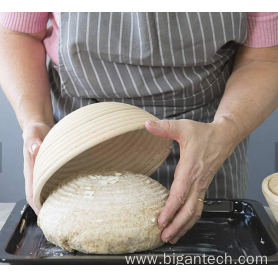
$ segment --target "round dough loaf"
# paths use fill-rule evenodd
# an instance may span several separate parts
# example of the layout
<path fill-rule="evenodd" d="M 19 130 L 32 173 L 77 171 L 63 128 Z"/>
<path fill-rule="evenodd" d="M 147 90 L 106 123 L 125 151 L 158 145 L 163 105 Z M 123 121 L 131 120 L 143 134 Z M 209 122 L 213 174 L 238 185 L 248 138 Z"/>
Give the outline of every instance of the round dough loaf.
<path fill-rule="evenodd" d="M 129 172 L 100 171 L 88 173 L 81 172 L 65 180 L 52 192 L 44 203 L 40 211 L 38 218 L 38 223 L 47 239 L 51 242 L 60 247 L 72 251 L 77 250 L 84 253 L 109 254 L 131 253 L 141 251 L 153 249 L 162 245 L 161 234 L 162 230 L 157 222 L 158 217 L 166 201 L 169 194 L 168 190 L 156 181 L 142 174 L 136 174 Z"/>

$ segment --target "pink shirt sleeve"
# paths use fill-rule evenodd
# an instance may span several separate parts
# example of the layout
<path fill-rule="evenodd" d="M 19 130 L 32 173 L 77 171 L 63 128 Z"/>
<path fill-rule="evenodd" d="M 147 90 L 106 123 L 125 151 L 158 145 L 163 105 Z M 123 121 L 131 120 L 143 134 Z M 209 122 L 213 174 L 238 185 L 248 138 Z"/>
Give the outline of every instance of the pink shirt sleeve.
<path fill-rule="evenodd" d="M 247 12 L 247 39 L 244 44 L 245 46 L 258 48 L 265 47 L 269 47 L 273 46 L 278 45 L 278 12 Z"/>
<path fill-rule="evenodd" d="M 278 12 L 247 12 L 247 39 L 244 44 L 245 46 L 258 48 L 265 47 L 269 47 L 273 46 L 278 45 Z M 47 12 L 41 13 L 43 12 L 0 12 L 0 25 L 12 30 L 20 32 L 31 33 L 35 33 L 39 32 L 45 28 L 49 19 L 51 13 Z"/>
<path fill-rule="evenodd" d="M 41 31 L 46 28 L 48 20 L 49 20 L 49 12 L 1 12 L 0 15 L 0 24 L 6 28 L 14 31 L 26 33 L 36 33 Z"/>

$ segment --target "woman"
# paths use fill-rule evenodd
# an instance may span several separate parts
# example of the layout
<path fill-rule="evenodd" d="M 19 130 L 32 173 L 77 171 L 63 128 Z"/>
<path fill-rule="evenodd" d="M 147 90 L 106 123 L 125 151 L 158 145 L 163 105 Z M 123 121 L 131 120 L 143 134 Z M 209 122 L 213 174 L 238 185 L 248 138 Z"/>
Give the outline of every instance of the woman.
<path fill-rule="evenodd" d="M 27 200 L 36 212 L 32 199 L 32 174 L 35 157 L 44 138 L 55 122 L 74 110 L 86 105 L 102 101 L 119 101 L 139 106 L 161 119 L 157 122 L 145 122 L 147 130 L 157 136 L 167 137 L 175 140 L 173 152 L 153 177 L 168 187 L 172 184 L 169 198 L 159 218 L 159 223 L 164 229 L 161 239 L 174 243 L 190 229 L 201 215 L 204 197 L 215 198 L 244 198 L 247 182 L 247 157 L 248 135 L 268 117 L 278 104 L 278 58 L 277 13 L 93 13 L 5 13 L 1 15 L 0 54 L 0 82 L 14 109 L 23 132 L 24 148 L 24 170 Z M 51 59 L 47 72 L 45 65 L 45 51 Z M 49 17 L 53 27 L 45 29 Z"/>

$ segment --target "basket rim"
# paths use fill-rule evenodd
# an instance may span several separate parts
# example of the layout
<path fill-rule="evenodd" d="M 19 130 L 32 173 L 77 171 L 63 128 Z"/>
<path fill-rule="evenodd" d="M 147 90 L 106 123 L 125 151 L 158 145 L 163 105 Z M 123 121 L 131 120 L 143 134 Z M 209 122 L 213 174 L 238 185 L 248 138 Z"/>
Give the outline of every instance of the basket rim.
<path fill-rule="evenodd" d="M 267 201 L 271 201 L 278 205 L 278 195 L 274 194 L 269 188 L 269 183 L 273 177 L 278 175 L 278 173 L 273 173 L 265 178 L 262 183 L 262 191 Z"/>
<path fill-rule="evenodd" d="M 142 115 L 147 116 L 139 119 L 132 119 L 128 121 L 124 121 L 123 124 L 114 129 L 108 129 L 103 133 L 98 134 L 96 137 L 90 137 L 86 143 L 83 143 L 74 148 L 66 147 L 70 149 L 65 156 L 64 152 L 63 150 L 63 155 L 52 158 L 50 161 L 47 161 L 47 165 L 40 164 L 47 156 L 45 151 L 47 150 L 47 145 L 45 145 L 43 155 L 42 153 L 43 157 L 39 157 L 40 153 L 39 151 L 37 158 L 40 158 L 40 163 L 34 168 L 33 183 L 33 200 L 36 207 L 40 209 L 42 205 L 41 200 L 41 193 L 44 187 L 52 176 L 68 162 L 88 150 L 93 148 L 98 145 L 104 142 L 112 139 L 120 135 L 141 130 L 146 130 L 144 124 L 148 117 L 151 120 L 160 120 L 150 113 L 138 107 L 134 106 L 137 111 L 141 111 Z M 78 109 L 73 112 L 75 116 L 80 116 L 82 113 L 81 109 L 88 110 L 88 106 L 98 105 L 99 108 L 102 103 L 98 103 L 82 107 L 83 108 Z M 167 157 L 171 150 L 169 149 L 168 155 L 161 155 L 161 160 L 157 163 L 152 165 L 152 169 L 155 168 L 154 171 L 160 166 Z M 168 140 L 165 145 L 172 144 L 172 140 L 167 138 L 155 137 L 158 139 L 151 139 L 158 141 L 158 146 L 162 146 L 163 144 L 161 139 Z M 119 103 L 115 103 L 119 108 L 124 106 L 126 109 L 126 105 L 133 106 L 129 104 Z M 50 152 L 54 145 L 55 147 L 55 143 L 49 146 L 48 152 L 52 153 Z M 73 117 L 72 112 L 64 118 L 64 119 L 70 116 L 72 118 Z M 57 125 L 54 134 L 54 140 L 57 133 Z M 70 122 L 65 120 L 62 122 L 67 124 Z M 107 106 L 107 101 L 102 104 Z M 107 111 L 107 115 L 112 114 Z M 65 126 L 60 124 L 60 128 Z M 51 137 L 51 130 L 49 133 Z M 150 136 L 153 136 L 150 132 Z M 112 105 L 110 102 L 110 107 Z M 96 115 L 96 120 L 98 117 Z M 74 126 L 73 130 L 76 128 Z M 49 163 L 53 161 L 53 163 Z M 82 133 L 82 127 L 81 130 Z"/>

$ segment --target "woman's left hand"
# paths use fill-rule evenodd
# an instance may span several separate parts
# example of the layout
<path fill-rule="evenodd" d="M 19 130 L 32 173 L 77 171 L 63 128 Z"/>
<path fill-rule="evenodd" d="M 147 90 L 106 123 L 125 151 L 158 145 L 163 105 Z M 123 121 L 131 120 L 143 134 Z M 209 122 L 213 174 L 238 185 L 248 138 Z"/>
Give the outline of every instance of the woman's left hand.
<path fill-rule="evenodd" d="M 159 217 L 159 225 L 164 228 L 162 235 L 162 240 L 174 244 L 191 228 L 201 216 L 203 208 L 203 201 L 207 189 L 217 171 L 220 169 L 223 163 L 232 153 L 238 143 L 237 128 L 234 122 L 226 119 L 208 124 L 185 119 L 180 120 L 172 120 L 148 121 L 144 124 L 147 130 L 156 136 L 169 138 L 177 141 L 180 146 L 180 158 L 175 171 L 174 180 L 172 184 L 169 197 Z"/>

